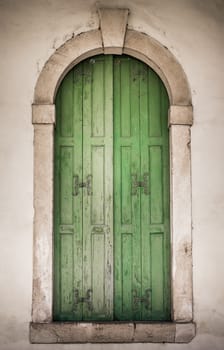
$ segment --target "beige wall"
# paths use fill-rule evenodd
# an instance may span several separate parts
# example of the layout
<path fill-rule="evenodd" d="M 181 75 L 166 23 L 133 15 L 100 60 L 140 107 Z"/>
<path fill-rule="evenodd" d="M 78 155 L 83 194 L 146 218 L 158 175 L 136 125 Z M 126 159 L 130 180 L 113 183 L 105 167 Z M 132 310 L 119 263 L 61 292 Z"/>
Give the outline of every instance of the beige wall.
<path fill-rule="evenodd" d="M 197 335 L 191 343 L 186 345 L 162 345 L 156 344 L 134 345 L 57 345 L 56 349 L 121 349 L 178 349 L 224 349 L 224 280 L 223 276 L 224 218 L 224 188 L 223 184 L 224 162 L 223 158 L 224 140 L 224 75 L 223 62 L 224 52 L 222 40 L 224 35 L 224 1 L 217 0 L 113 0 L 113 6 L 126 7 L 130 8 L 129 28 L 144 32 L 158 40 L 174 54 L 181 64 L 187 75 L 192 92 L 194 112 L 194 123 L 192 131 L 193 260 L 194 294 L 194 318 L 197 325 Z M 0 205 L 1 224 L 0 237 L 0 350 L 15 349 L 54 349 L 55 345 L 30 345 L 28 339 L 28 329 L 31 313 L 32 261 L 33 180 L 33 128 L 31 122 L 31 106 L 36 80 L 45 62 L 56 49 L 73 35 L 98 27 L 98 17 L 96 13 L 96 2 L 91 0 L 0 0 L 1 47 L 0 52 L 0 116 L 1 120 L 0 155 L 1 172 Z M 110 6 L 112 1 L 98 1 L 97 5 Z"/>

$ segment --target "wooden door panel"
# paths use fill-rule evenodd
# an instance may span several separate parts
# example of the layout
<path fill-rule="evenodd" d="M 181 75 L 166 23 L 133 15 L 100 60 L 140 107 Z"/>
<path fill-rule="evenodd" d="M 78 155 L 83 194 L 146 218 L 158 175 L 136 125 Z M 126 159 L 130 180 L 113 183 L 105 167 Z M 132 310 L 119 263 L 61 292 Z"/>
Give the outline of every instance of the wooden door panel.
<path fill-rule="evenodd" d="M 166 96 L 161 96 L 162 83 L 160 79 L 156 73 L 150 69 L 146 68 L 147 70 L 146 77 L 147 77 L 143 82 L 147 83 L 148 87 L 147 88 L 148 92 L 147 96 L 148 108 L 148 112 L 146 116 L 148 116 L 148 137 L 153 138 L 157 138 L 162 136 L 162 124 L 164 127 L 164 122 L 166 118 L 161 114 L 161 99 L 164 97 L 166 100 Z"/>
<path fill-rule="evenodd" d="M 105 137 L 105 111 L 104 109 L 105 105 L 104 96 L 106 87 L 105 84 L 105 68 L 104 57 L 93 59 L 90 63 L 92 70 L 92 87 L 91 85 L 92 92 L 92 115 L 90 123 L 91 123 L 91 136 L 96 137 Z"/>
<path fill-rule="evenodd" d="M 157 75 L 145 65 L 133 59 L 125 57 L 115 59 L 114 64 L 114 181 L 115 194 L 114 196 L 115 218 L 114 232 L 115 236 L 115 318 L 119 320 L 158 320 L 169 319 L 170 302 L 169 289 L 169 252 L 169 205 L 168 143 L 167 117 L 168 101 L 163 85 Z M 133 185 L 136 181 L 136 186 L 133 193 Z M 129 73 L 129 78 L 123 78 Z"/>
<path fill-rule="evenodd" d="M 73 304 L 73 297 L 74 299 L 73 290 L 73 239 L 73 235 L 71 234 L 65 234 L 61 235 L 61 245 L 60 243 L 61 250 L 60 254 L 61 256 L 61 310 L 62 314 L 71 313 L 71 311 Z"/>
<path fill-rule="evenodd" d="M 122 320 L 128 320 L 138 316 L 133 308 L 133 290 L 139 291 L 141 287 L 140 268 L 139 230 L 140 224 L 140 195 L 139 190 L 132 196 L 132 187 L 133 177 L 137 176 L 140 168 L 139 145 L 139 113 L 138 98 L 139 94 L 138 63 L 128 59 L 118 57 L 114 59 L 114 211 L 115 219 L 114 223 L 115 265 L 115 319 Z"/>
<path fill-rule="evenodd" d="M 113 277 L 113 208 L 113 192 L 112 173 L 113 152 L 112 143 L 113 139 L 112 116 L 112 56 L 100 56 L 92 60 L 86 61 L 84 65 L 85 74 L 84 78 L 83 95 L 84 99 L 83 108 L 83 182 L 89 176 L 91 176 L 91 196 L 84 190 L 83 198 L 83 290 L 91 290 L 92 296 L 92 310 L 88 309 L 87 305 L 83 305 L 84 319 L 89 320 L 113 319 L 113 297 L 112 293 Z"/>
<path fill-rule="evenodd" d="M 122 233 L 120 238 L 121 242 L 120 241 L 121 247 L 121 253 L 120 257 L 122 257 L 121 262 L 121 284 L 120 288 L 121 292 L 121 298 L 116 300 L 117 295 L 115 293 L 115 305 L 117 305 L 116 311 L 116 317 L 120 320 L 125 320 L 132 319 L 133 315 L 132 314 L 132 300 L 133 278 L 133 267 L 132 263 L 134 251 L 133 250 L 133 233 Z M 120 306 L 119 308 L 118 310 L 118 306 Z"/>
<path fill-rule="evenodd" d="M 164 233 L 160 232 L 150 232 L 150 251 L 151 273 L 151 290 L 152 288 L 151 297 L 151 301 L 152 299 L 151 306 L 152 304 L 151 311 L 154 319 L 164 319 L 164 305 L 165 301 L 164 288 L 164 277 L 163 279 L 164 271 Z"/>
<path fill-rule="evenodd" d="M 60 134 L 60 136 L 65 137 L 73 137 L 74 130 L 73 125 L 73 119 L 71 113 L 71 106 L 73 106 L 74 99 L 73 88 L 73 81 L 74 77 L 73 70 L 66 75 L 66 76 L 63 81 L 63 88 L 61 89 L 60 96 L 60 103 L 61 115 L 60 122 L 58 130 Z"/>
<path fill-rule="evenodd" d="M 73 69 L 64 79 L 57 95 L 56 105 L 57 111 L 57 121 L 55 135 L 55 219 L 54 223 L 55 231 L 55 254 L 54 313 L 56 319 L 65 320 L 111 319 L 113 306 L 113 267 L 112 263 L 113 255 L 113 192 L 112 173 L 113 151 L 112 144 L 113 140 L 112 115 L 113 110 L 112 101 L 112 57 L 102 57 L 86 61 Z M 89 189 L 86 187 L 87 179 L 90 179 Z"/>
<path fill-rule="evenodd" d="M 163 169 L 162 162 L 162 146 L 149 146 L 150 180 L 150 220 L 151 224 L 162 224 L 164 220 L 163 209 L 164 204 L 163 201 L 163 184 L 162 173 Z"/>
<path fill-rule="evenodd" d="M 130 146 L 121 146 L 120 149 L 121 154 L 120 155 L 120 160 L 121 166 L 120 173 L 121 171 L 120 178 L 120 184 L 122 184 L 121 189 L 120 196 L 120 200 L 122 204 L 120 210 L 121 208 L 121 224 L 124 225 L 132 225 L 132 206 L 131 185 L 131 180 L 132 176 L 131 172 L 132 166 L 131 168 L 132 147 Z"/>
<path fill-rule="evenodd" d="M 80 164 L 82 157 L 82 123 L 80 123 L 80 102 L 77 96 L 82 88 L 82 79 L 77 68 L 68 73 L 62 83 L 57 95 L 56 103 L 57 121 L 55 132 L 55 160 L 54 183 L 54 232 L 55 241 L 54 258 L 54 318 L 60 320 L 70 320 L 73 316 L 74 288 L 82 289 L 82 283 L 81 276 L 82 266 L 80 257 L 82 254 L 81 238 L 82 232 L 82 197 L 73 195 L 73 189 L 74 175 L 77 174 L 82 178 L 82 167 Z M 79 320 L 82 316 L 82 308 L 79 309 Z"/>
<path fill-rule="evenodd" d="M 60 204 L 60 224 L 63 225 L 73 224 L 73 197 L 71 189 L 73 185 L 73 158 L 74 160 L 73 151 L 73 147 L 64 145 L 60 147 Z"/>
<path fill-rule="evenodd" d="M 105 225 L 105 210 L 106 202 L 104 185 L 106 180 L 105 177 L 105 145 L 92 145 L 91 150 L 91 166 L 92 186 L 91 209 L 91 225 Z"/>

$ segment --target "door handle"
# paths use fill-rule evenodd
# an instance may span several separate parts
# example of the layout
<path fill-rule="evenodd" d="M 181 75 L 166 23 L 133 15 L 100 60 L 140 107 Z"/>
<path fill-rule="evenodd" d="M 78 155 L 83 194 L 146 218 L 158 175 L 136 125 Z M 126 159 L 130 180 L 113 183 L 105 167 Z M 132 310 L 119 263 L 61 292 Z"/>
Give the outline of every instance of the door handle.
<path fill-rule="evenodd" d="M 92 175 L 88 175 L 86 179 L 86 182 L 79 182 L 79 176 L 77 175 L 75 175 L 73 179 L 73 187 L 74 185 L 73 195 L 76 196 L 79 194 L 79 188 L 83 188 L 86 187 L 88 196 L 91 196 L 92 194 Z"/>
<path fill-rule="evenodd" d="M 143 181 L 138 181 L 137 178 L 137 174 L 135 174 L 131 175 L 132 179 L 132 195 L 136 195 L 137 193 L 137 188 L 139 187 L 143 187 L 144 189 L 144 194 L 148 195 L 150 194 L 149 185 L 149 173 L 144 173 L 143 177 Z"/>

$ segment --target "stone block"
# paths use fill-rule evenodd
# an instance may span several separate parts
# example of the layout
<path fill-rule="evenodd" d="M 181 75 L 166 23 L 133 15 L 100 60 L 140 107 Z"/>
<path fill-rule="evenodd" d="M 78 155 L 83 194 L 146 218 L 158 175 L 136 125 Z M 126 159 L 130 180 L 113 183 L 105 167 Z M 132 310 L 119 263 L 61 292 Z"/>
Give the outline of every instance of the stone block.
<path fill-rule="evenodd" d="M 158 343 L 170 343 L 174 342 L 175 336 L 175 324 L 171 323 L 136 323 L 136 326 L 134 334 L 134 342 Z"/>
<path fill-rule="evenodd" d="M 102 35 L 104 50 L 104 54 L 122 54 L 123 51 L 124 41 L 127 25 L 128 16 L 129 10 L 127 9 L 118 9 L 100 8 L 99 11 L 100 23 Z"/>
<path fill-rule="evenodd" d="M 195 337 L 196 331 L 195 327 L 196 328 L 194 323 L 182 323 L 184 324 L 178 323 L 180 324 L 176 324 L 176 331 L 175 342 L 178 343 L 188 343 Z"/>
<path fill-rule="evenodd" d="M 35 124 L 54 124 L 55 122 L 55 105 L 53 104 L 43 104 L 45 105 L 37 104 L 39 105 L 33 104 L 32 107 L 32 123 Z"/>
<path fill-rule="evenodd" d="M 169 126 L 172 125 L 187 125 L 191 126 L 193 123 L 193 110 L 192 106 L 177 106 L 171 105 L 169 111 Z"/>

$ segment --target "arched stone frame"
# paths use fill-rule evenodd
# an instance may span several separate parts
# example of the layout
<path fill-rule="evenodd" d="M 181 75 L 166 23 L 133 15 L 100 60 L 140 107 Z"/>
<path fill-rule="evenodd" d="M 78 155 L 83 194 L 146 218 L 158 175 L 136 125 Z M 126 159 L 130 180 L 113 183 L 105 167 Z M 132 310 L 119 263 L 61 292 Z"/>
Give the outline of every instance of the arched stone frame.
<path fill-rule="evenodd" d="M 189 342 L 196 332 L 193 322 L 192 275 L 191 194 L 190 128 L 193 121 L 190 89 L 183 69 L 169 50 L 147 35 L 127 28 L 128 16 L 128 9 L 99 9 L 100 29 L 83 33 L 69 40 L 52 55 L 42 70 L 36 85 L 33 105 L 34 143 L 34 248 L 33 271 L 33 293 L 31 335 L 31 342 L 95 342 L 143 342 L 147 341 L 178 342 Z M 100 328 L 95 324 L 57 324 L 52 323 L 53 285 L 53 144 L 55 117 L 54 99 L 59 85 L 63 78 L 70 69 L 84 59 L 93 55 L 102 54 L 127 54 L 139 59 L 144 62 L 157 72 L 167 88 L 170 102 L 169 117 L 170 139 L 170 174 L 171 182 L 170 187 L 171 207 L 171 254 L 172 318 L 173 322 L 157 324 L 134 324 L 130 323 L 117 328 L 116 324 L 105 325 Z M 63 328 L 67 336 L 64 337 Z"/>

